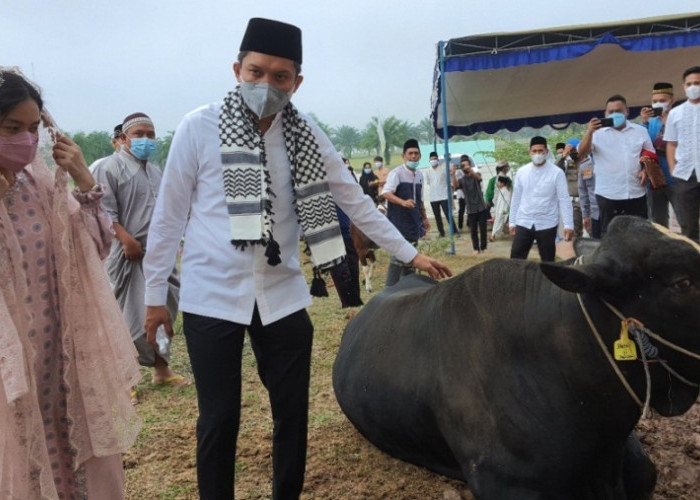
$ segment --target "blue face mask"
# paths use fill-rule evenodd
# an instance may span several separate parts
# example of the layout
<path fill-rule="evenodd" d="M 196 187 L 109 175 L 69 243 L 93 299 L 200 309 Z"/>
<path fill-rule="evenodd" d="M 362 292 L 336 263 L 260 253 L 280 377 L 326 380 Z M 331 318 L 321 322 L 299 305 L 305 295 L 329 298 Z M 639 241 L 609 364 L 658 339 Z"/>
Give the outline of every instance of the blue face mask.
<path fill-rule="evenodd" d="M 371 167 L 370 169 L 366 168 L 364 169 L 363 170 L 365 174 L 370 174 L 372 171 Z"/>
<path fill-rule="evenodd" d="M 626 117 L 623 113 L 615 112 L 610 114 L 606 117 L 613 119 L 613 127 L 617 128 L 622 126 L 626 121 Z"/>
<path fill-rule="evenodd" d="M 152 153 L 157 149 L 157 144 L 153 139 L 145 138 L 132 138 L 131 141 L 130 151 L 133 156 L 141 160 L 147 160 Z"/>
<path fill-rule="evenodd" d="M 406 161 L 405 163 L 408 168 L 412 170 L 414 170 L 419 167 L 419 162 L 417 161 Z"/>

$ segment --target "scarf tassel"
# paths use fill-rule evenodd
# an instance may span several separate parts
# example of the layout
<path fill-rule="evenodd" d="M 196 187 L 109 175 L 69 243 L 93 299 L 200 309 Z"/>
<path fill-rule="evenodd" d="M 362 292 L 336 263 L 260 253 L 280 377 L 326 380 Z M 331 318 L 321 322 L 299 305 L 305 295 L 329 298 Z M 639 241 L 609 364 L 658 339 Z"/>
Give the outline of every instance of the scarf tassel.
<path fill-rule="evenodd" d="M 279 245 L 274 239 L 270 238 L 266 244 L 266 248 L 265 255 L 268 260 L 268 265 L 275 266 L 281 263 L 280 253 L 281 254 Z"/>
<path fill-rule="evenodd" d="M 320 270 L 314 267 L 313 273 L 314 277 L 313 276 L 310 292 L 311 295 L 317 297 L 328 297 L 328 294 L 324 279 L 322 278 Z"/>

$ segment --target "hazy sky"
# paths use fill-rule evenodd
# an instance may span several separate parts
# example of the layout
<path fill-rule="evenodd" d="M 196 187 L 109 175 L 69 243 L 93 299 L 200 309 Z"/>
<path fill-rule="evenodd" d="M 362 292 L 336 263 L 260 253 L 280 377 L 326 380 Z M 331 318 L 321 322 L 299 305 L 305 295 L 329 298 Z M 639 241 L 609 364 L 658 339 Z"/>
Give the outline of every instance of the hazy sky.
<path fill-rule="evenodd" d="M 115 0 L 0 0 L 0 65 L 18 65 L 42 87 L 45 101 L 60 126 L 67 131 L 109 130 L 131 112 L 142 111 L 152 116 L 159 136 L 175 128 L 185 113 L 205 103 L 221 99 L 235 84 L 231 68 L 249 17 L 266 17 L 295 24 L 303 30 L 304 82 L 292 101 L 303 111 L 315 113 L 321 120 L 333 126 L 348 124 L 362 129 L 372 115 L 394 116 L 416 122 L 429 115 L 431 84 L 437 41 L 462 36 L 624 20 L 698 11 L 697 0 L 588 0 L 581 2 L 534 0 L 419 0 L 276 0 Z"/>

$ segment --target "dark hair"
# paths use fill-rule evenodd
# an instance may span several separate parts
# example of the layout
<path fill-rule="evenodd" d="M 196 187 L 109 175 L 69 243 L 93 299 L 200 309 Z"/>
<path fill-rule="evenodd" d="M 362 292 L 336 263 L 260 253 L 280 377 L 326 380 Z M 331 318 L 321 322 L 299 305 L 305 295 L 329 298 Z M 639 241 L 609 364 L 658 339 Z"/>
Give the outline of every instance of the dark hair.
<path fill-rule="evenodd" d="M 237 58 L 239 64 L 242 64 L 243 60 L 248 54 L 251 51 L 240 51 Z M 300 66 L 302 65 L 295 61 L 291 61 L 293 62 L 296 73 L 297 76 L 301 74 L 302 67 Z"/>
<path fill-rule="evenodd" d="M 383 157 L 379 156 L 375 156 L 373 161 L 379 161 L 383 162 Z"/>
<path fill-rule="evenodd" d="M 504 186 L 510 188 L 512 182 L 510 178 L 505 176 L 498 176 L 497 178 L 497 182 L 501 182 Z"/>
<path fill-rule="evenodd" d="M 615 94 L 607 99 L 606 104 L 607 106 L 607 103 L 621 101 L 627 108 L 627 102 L 624 96 L 623 96 L 619 94 Z"/>
<path fill-rule="evenodd" d="M 0 81 L 3 81 L 0 85 L 0 116 L 4 116 L 15 108 L 19 104 L 27 99 L 31 99 L 35 101 L 40 111 L 43 109 L 43 102 L 38 90 L 21 76 L 17 74 L 7 71 L 0 71 Z"/>
<path fill-rule="evenodd" d="M 364 162 L 363 165 L 363 169 L 368 166 L 371 168 L 371 163 L 369 162 Z"/>
<path fill-rule="evenodd" d="M 683 74 L 683 82 L 689 74 L 700 73 L 700 66 L 694 66 L 685 70 Z"/>

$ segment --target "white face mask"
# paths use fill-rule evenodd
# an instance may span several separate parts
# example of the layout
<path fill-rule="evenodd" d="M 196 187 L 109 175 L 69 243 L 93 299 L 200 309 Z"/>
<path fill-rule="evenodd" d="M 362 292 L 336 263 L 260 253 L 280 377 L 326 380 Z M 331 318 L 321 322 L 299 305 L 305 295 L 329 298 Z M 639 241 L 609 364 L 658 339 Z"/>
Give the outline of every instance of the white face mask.
<path fill-rule="evenodd" d="M 376 168 L 380 168 L 384 165 L 383 164 L 382 162 L 376 162 L 374 163 L 375 167 Z"/>
<path fill-rule="evenodd" d="M 283 91 L 272 85 L 265 83 L 257 83 L 241 81 L 240 86 L 241 97 L 245 103 L 249 108 L 258 118 L 262 119 L 280 112 L 290 101 L 294 91 L 287 92 Z"/>
<path fill-rule="evenodd" d="M 430 163 L 432 167 L 434 167 L 438 166 L 439 162 L 438 160 L 430 160 Z"/>
<path fill-rule="evenodd" d="M 700 98 L 700 85 L 692 85 L 690 86 L 685 88 L 685 93 L 688 99 L 693 100 Z"/>
<path fill-rule="evenodd" d="M 545 153 L 536 153 L 531 155 L 532 162 L 536 165 L 541 165 L 545 163 L 547 156 Z"/>
<path fill-rule="evenodd" d="M 662 109 L 664 113 L 668 110 L 669 106 L 670 103 L 666 102 L 658 102 L 652 104 L 652 108 L 657 109 Z"/>

